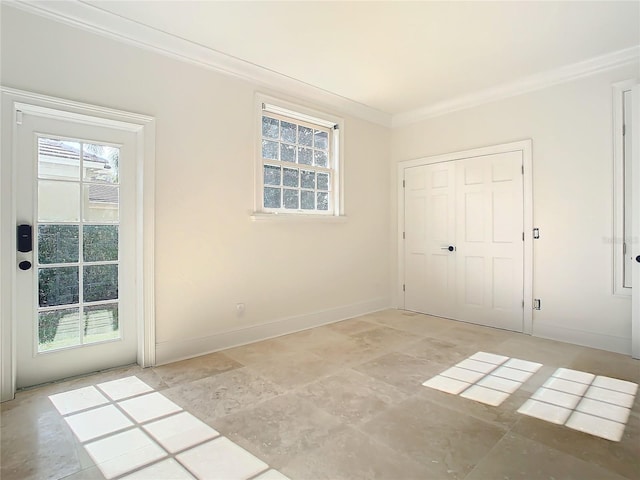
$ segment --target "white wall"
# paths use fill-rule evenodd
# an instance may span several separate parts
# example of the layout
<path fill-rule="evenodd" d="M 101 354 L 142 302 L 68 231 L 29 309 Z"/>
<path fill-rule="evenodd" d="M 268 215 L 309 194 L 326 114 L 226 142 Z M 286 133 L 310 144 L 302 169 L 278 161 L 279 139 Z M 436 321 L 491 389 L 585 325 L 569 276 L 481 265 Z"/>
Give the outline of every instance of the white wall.
<path fill-rule="evenodd" d="M 249 217 L 253 208 L 255 124 L 254 96 L 257 90 L 285 98 L 235 78 L 181 62 L 41 18 L 2 5 L 1 84 L 5 86 L 153 116 L 157 119 L 156 168 L 156 307 L 158 359 L 161 363 L 180 356 L 193 355 L 266 335 L 273 335 L 389 306 L 389 195 L 388 172 L 390 130 L 352 117 L 344 117 L 345 210 L 348 220 L 342 223 L 251 222 Z M 237 317 L 235 306 L 238 301 L 246 304 L 245 316 Z M 323 105 L 310 105 L 321 110 Z"/>
<path fill-rule="evenodd" d="M 542 310 L 534 312 L 533 334 L 621 352 L 629 353 L 631 342 L 631 306 L 629 297 L 613 296 L 613 253 L 610 241 L 613 229 L 612 83 L 635 77 L 639 68 L 637 64 L 569 83 L 435 118 L 394 130 L 392 134 L 391 194 L 392 238 L 396 238 L 397 230 L 396 171 L 398 161 L 531 138 L 533 142 L 533 166 L 534 226 L 540 227 L 541 239 L 534 241 L 534 297 L 542 300 Z M 395 239 L 392 243 L 392 261 L 396 261 Z M 398 266 L 394 264 L 391 271 L 394 276 Z"/>

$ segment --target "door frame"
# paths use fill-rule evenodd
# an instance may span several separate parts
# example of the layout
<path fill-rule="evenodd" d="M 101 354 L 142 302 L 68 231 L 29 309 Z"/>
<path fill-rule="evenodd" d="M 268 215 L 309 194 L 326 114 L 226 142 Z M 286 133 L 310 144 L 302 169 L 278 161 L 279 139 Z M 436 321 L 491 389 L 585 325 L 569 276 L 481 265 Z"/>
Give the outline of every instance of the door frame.
<path fill-rule="evenodd" d="M 136 256 L 136 297 L 137 361 L 140 366 L 145 367 L 155 365 L 154 239 L 155 207 L 155 119 L 151 117 L 42 95 L 0 86 L 0 121 L 3 127 L 1 135 L 2 145 L 0 171 L 0 186 L 2 193 L 0 200 L 0 358 L 0 401 L 14 399 L 16 385 L 16 216 L 17 148 L 17 124 L 20 120 L 20 112 L 63 120 L 129 131 L 134 133 L 136 138 Z"/>
<path fill-rule="evenodd" d="M 631 247 L 633 256 L 640 256 L 640 215 L 637 214 L 640 212 L 640 84 L 635 84 L 632 89 L 632 158 L 631 162 L 632 190 L 631 196 L 633 217 L 632 234 L 633 241 Z M 632 358 L 640 359 L 640 266 L 636 261 L 632 273 L 632 291 L 631 350 Z"/>
<path fill-rule="evenodd" d="M 523 175 L 523 201 L 524 209 L 523 213 L 524 229 L 524 271 L 523 286 L 524 292 L 523 327 L 523 333 L 531 335 L 533 331 L 533 203 L 532 140 L 527 139 L 519 141 L 424 157 L 398 162 L 397 179 L 398 205 L 398 220 L 397 229 L 398 261 L 397 308 L 404 308 L 404 293 L 403 289 L 404 275 L 404 257 L 405 253 L 403 236 L 405 220 L 405 194 L 403 185 L 405 169 L 415 167 L 458 160 L 483 157 L 489 155 L 512 152 L 522 152 L 524 170 Z"/>

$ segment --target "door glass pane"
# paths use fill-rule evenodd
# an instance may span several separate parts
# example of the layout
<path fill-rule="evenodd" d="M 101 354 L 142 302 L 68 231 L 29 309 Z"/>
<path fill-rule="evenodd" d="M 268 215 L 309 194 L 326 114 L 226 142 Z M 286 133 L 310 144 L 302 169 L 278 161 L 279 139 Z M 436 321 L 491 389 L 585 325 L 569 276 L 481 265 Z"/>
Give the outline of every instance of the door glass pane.
<path fill-rule="evenodd" d="M 77 304 L 79 300 L 79 289 L 78 266 L 65 267 L 40 268 L 38 272 L 39 280 L 39 307 L 73 304 Z"/>
<path fill-rule="evenodd" d="M 81 344 L 79 322 L 79 308 L 72 308 L 50 311 L 38 312 L 38 352 L 53 350 L 61 348 L 80 345 Z"/>
<path fill-rule="evenodd" d="M 119 148 L 104 145 L 94 144 L 83 144 L 83 169 L 85 181 L 111 183 L 118 183 L 119 179 Z"/>
<path fill-rule="evenodd" d="M 86 262 L 113 261 L 118 261 L 118 225 L 83 225 L 83 259 Z"/>
<path fill-rule="evenodd" d="M 47 224 L 38 226 L 38 260 L 40 264 L 64 263 L 77 262 L 79 249 L 78 240 L 79 227 L 76 225 L 56 225 Z"/>
<path fill-rule="evenodd" d="M 118 317 L 118 303 L 113 304 L 86 306 L 84 309 L 84 322 L 83 326 L 85 343 L 92 343 L 120 338 L 119 322 Z"/>
<path fill-rule="evenodd" d="M 38 140 L 38 177 L 44 179 L 69 180 L 74 180 L 78 181 L 80 178 L 80 142 L 66 141 L 40 137 Z"/>
<path fill-rule="evenodd" d="M 77 183 L 52 181 L 41 181 L 38 182 L 38 220 L 42 222 L 78 222 L 80 217 L 79 184 Z"/>
<path fill-rule="evenodd" d="M 38 138 L 38 147 L 38 219 L 37 232 L 39 309 L 37 315 L 38 351 L 43 352 L 121 338 L 118 317 L 119 233 L 119 148 L 100 144 Z M 85 302 L 97 302 L 108 301 L 108 304 L 86 306 Z M 82 262 L 98 263 L 89 266 Z"/>
<path fill-rule="evenodd" d="M 83 269 L 83 294 L 85 302 L 91 302 L 105 300 L 118 299 L 118 265 L 109 264 L 111 265 L 101 265 L 85 266 Z"/>
<path fill-rule="evenodd" d="M 91 184 L 83 186 L 83 220 L 90 222 L 117 222 L 119 218 L 119 187 L 95 184 Z"/>

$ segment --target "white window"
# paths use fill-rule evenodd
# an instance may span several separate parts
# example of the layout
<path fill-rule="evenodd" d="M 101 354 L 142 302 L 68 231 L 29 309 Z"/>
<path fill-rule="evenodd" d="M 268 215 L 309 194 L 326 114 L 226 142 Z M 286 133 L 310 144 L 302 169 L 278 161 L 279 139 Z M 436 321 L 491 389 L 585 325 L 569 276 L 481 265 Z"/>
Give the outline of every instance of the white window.
<path fill-rule="evenodd" d="M 340 207 L 339 120 L 318 116 L 302 109 L 296 110 L 260 100 L 260 130 L 258 152 L 259 160 L 256 211 L 269 214 L 295 214 L 340 215 Z"/>

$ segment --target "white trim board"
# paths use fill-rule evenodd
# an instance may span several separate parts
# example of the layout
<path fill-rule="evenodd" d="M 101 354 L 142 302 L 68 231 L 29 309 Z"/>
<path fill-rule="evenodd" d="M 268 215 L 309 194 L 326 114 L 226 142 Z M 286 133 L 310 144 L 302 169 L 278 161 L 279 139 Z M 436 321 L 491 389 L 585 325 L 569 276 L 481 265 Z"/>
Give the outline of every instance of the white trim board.
<path fill-rule="evenodd" d="M 81 122 L 88 120 L 94 124 L 131 131 L 136 135 L 138 171 L 142 174 L 136 179 L 139 186 L 137 229 L 139 233 L 137 241 L 137 278 L 141 279 L 137 286 L 138 344 L 138 362 L 142 367 L 155 365 L 154 249 L 155 127 L 155 118 L 65 100 L 8 88 L 0 87 L 1 106 L 0 118 L 3 125 L 0 173 L 0 183 L 3 195 L 0 200 L 0 268 L 0 329 L 2 333 L 0 351 L 0 402 L 14 398 L 16 374 L 16 341 L 15 334 L 16 310 L 15 306 L 16 246 L 15 226 L 16 222 L 15 206 L 16 188 L 16 130 L 14 126 L 18 110 L 26 113 Z"/>
<path fill-rule="evenodd" d="M 523 171 L 524 229 L 524 271 L 523 294 L 524 301 L 523 320 L 523 333 L 532 335 L 533 329 L 533 203 L 532 139 L 520 141 L 425 157 L 417 159 L 398 162 L 397 171 L 397 200 L 398 204 L 397 245 L 397 301 L 403 298 L 404 260 L 404 242 L 402 237 L 404 229 L 404 191 L 403 187 L 404 169 L 412 167 L 484 156 L 488 155 L 518 151 L 522 152 L 524 172 Z M 398 303 L 397 308 L 402 308 Z"/>
<path fill-rule="evenodd" d="M 623 92 L 632 90 L 632 87 L 638 83 L 637 78 L 616 83 L 612 87 L 613 157 L 614 166 L 613 201 L 614 205 L 612 235 L 611 239 L 613 262 L 612 291 L 614 295 L 631 297 L 631 288 L 623 287 L 624 273 L 624 256 L 623 251 L 624 233 L 624 214 L 625 208 L 624 189 L 624 171 L 625 163 L 624 159 L 623 116 Z"/>
<path fill-rule="evenodd" d="M 391 115 L 355 101 L 277 72 L 159 30 L 111 13 L 86 3 L 74 1 L 55 2 L 38 0 L 32 1 L 13 0 L 4 3 L 9 6 L 124 43 L 241 79 L 286 95 L 299 97 L 353 116 L 387 127 L 391 127 Z"/>
<path fill-rule="evenodd" d="M 390 300 L 385 296 L 367 301 L 301 315 L 282 318 L 270 322 L 202 337 L 176 340 L 158 343 L 156 357 L 158 365 L 165 364 L 214 352 L 305 330 L 390 308 Z"/>

